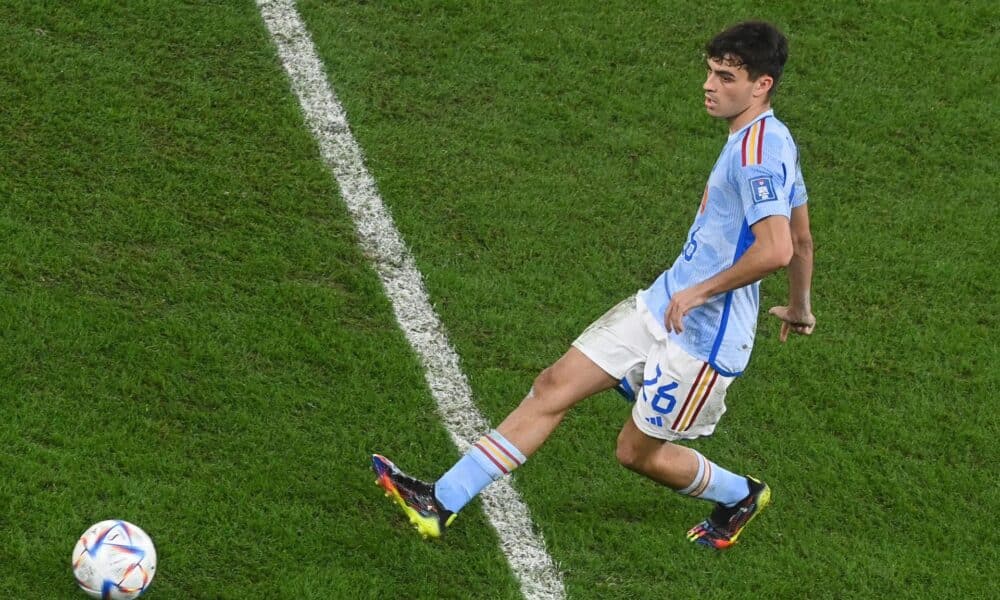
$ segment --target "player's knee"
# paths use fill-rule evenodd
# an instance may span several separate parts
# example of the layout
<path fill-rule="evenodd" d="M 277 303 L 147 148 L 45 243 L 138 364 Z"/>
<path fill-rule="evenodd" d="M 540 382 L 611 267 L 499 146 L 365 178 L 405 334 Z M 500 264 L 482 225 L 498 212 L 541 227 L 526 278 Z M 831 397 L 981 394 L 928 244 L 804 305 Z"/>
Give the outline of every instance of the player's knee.
<path fill-rule="evenodd" d="M 554 394 L 558 389 L 559 383 L 553 367 L 549 366 L 538 374 L 533 382 L 531 393 L 536 397 L 544 397 Z"/>
<path fill-rule="evenodd" d="M 645 456 L 640 447 L 623 431 L 618 437 L 616 448 L 616 458 L 621 465 L 631 470 L 639 470 L 645 459 Z"/>
<path fill-rule="evenodd" d="M 562 381 L 552 366 L 542 371 L 534 380 L 532 388 L 523 402 L 540 415 L 551 416 L 561 418 L 569 408 L 569 404 L 565 400 L 565 392 Z"/>
<path fill-rule="evenodd" d="M 562 382 L 555 369 L 550 366 L 542 371 L 534 380 L 530 394 L 540 402 L 544 403 L 548 403 L 559 396 L 561 392 Z"/>

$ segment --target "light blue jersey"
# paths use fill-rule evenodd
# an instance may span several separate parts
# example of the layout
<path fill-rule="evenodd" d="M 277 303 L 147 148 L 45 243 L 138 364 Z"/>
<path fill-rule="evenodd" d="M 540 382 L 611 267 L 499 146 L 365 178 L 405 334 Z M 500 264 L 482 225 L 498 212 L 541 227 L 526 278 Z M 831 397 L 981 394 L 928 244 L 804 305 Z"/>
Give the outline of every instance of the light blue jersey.
<path fill-rule="evenodd" d="M 797 148 L 787 127 L 767 111 L 745 127 L 730 135 L 711 173 L 697 214 L 688 234 L 680 256 L 649 288 L 640 292 L 640 297 L 664 331 L 664 314 L 672 294 L 706 280 L 732 266 L 756 239 L 749 227 L 764 218 L 778 214 L 790 219 L 791 209 L 807 202 L 807 195 L 799 165 Z M 713 297 L 705 304 L 690 311 L 684 318 L 684 332 L 670 334 L 671 338 L 694 357 L 707 362 L 719 373 L 728 376 L 740 375 L 747 365 L 753 345 L 759 306 L 759 281 Z"/>

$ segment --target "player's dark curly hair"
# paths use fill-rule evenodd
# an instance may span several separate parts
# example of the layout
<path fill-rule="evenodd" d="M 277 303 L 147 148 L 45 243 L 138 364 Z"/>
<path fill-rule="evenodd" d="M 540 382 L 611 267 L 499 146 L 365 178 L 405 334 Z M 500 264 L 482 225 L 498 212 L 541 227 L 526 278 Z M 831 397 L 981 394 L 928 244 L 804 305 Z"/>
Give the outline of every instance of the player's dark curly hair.
<path fill-rule="evenodd" d="M 720 61 L 727 60 L 732 64 L 744 67 L 753 81 L 764 74 L 770 75 L 775 82 L 769 92 L 769 97 L 773 94 L 783 73 L 783 69 L 788 57 L 788 40 L 773 24 L 761 21 L 747 21 L 735 25 L 716 35 L 705 46 L 706 58 L 715 59 Z"/>

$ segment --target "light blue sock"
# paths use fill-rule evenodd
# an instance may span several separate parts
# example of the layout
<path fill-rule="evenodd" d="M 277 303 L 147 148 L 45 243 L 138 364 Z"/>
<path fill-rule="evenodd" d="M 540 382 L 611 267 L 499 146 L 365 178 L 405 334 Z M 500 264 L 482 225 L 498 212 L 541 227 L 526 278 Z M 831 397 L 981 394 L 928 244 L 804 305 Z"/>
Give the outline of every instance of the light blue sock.
<path fill-rule="evenodd" d="M 749 482 L 744 476 L 735 474 L 710 462 L 712 469 L 712 474 L 708 485 L 701 496 L 706 499 L 721 503 L 725 506 L 733 506 L 749 494 Z"/>
<path fill-rule="evenodd" d="M 678 493 L 720 503 L 726 506 L 733 506 L 749 494 L 749 482 L 745 477 L 733 473 L 717 465 L 695 451 L 699 464 L 698 472 L 690 485 L 686 488 L 677 491 Z"/>
<path fill-rule="evenodd" d="M 490 483 L 511 472 L 526 461 L 526 457 L 497 431 L 493 430 L 484 436 L 449 470 L 435 483 L 435 496 L 448 511 L 458 512 Z"/>

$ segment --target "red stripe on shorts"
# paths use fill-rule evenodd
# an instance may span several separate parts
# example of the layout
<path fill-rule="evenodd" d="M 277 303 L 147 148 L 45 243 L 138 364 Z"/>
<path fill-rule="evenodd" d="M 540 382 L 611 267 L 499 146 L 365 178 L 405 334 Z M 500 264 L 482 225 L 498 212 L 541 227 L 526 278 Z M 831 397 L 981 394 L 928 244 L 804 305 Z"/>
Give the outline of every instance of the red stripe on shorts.
<path fill-rule="evenodd" d="M 689 430 L 696 420 L 700 412 L 711 394 L 713 388 L 718 378 L 718 373 L 713 370 L 713 376 L 706 389 L 705 393 L 694 412 L 688 424 L 684 429 L 684 431 Z"/>
<path fill-rule="evenodd" d="M 695 391 L 698 387 L 706 369 L 708 367 L 708 363 L 703 363 L 703 366 L 691 386 L 688 394 L 683 405 L 680 410 L 672 426 L 672 429 L 676 430 L 684 414 Z"/>

